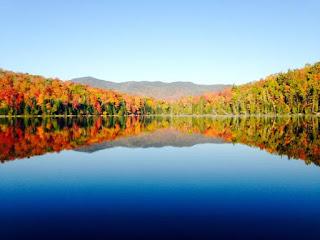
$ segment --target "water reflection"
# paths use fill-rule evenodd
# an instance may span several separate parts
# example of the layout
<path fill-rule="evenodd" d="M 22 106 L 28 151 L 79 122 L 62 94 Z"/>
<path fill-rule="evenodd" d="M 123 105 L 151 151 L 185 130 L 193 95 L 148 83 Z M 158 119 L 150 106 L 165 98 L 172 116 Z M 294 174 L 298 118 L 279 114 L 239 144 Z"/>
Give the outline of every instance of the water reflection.
<path fill-rule="evenodd" d="M 0 118 L 0 162 L 44 154 L 50 152 L 57 152 L 68 149 L 74 149 L 79 151 L 92 152 L 102 149 L 119 146 L 128 147 L 152 147 L 173 146 L 177 147 L 190 146 L 202 143 L 240 143 L 259 148 L 275 154 L 285 155 L 291 158 L 304 160 L 306 164 L 320 164 L 320 145 L 319 118 L 315 117 L 247 117 L 238 118 L 182 117 L 82 117 L 78 118 Z"/>

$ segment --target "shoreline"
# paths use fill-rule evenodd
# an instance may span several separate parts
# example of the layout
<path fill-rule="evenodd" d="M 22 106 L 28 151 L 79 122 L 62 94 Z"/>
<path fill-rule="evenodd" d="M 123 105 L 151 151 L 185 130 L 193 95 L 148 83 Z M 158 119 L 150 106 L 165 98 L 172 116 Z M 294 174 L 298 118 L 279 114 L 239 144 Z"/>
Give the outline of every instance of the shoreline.
<path fill-rule="evenodd" d="M 104 114 L 98 115 L 99 114 L 91 115 L 0 115 L 0 118 L 63 118 L 84 117 L 303 117 L 307 116 L 312 117 L 320 117 L 320 113 L 307 114 L 303 114 L 299 113 L 300 114 L 157 114 L 135 115 L 102 115 Z"/>

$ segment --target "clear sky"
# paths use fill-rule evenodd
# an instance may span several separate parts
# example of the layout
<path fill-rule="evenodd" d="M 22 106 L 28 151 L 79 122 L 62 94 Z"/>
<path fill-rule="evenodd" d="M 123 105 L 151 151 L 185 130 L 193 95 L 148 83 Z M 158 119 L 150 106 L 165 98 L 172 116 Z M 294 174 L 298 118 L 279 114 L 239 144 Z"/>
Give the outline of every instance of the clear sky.
<path fill-rule="evenodd" d="M 137 0 L 89 1 L 64 0 L 32 1 L 0 0 L 0 67 L 5 69 L 67 79 L 83 76 L 90 76 L 113 81 L 143 80 L 158 81 L 190 81 L 207 84 L 218 83 L 241 83 L 257 80 L 269 74 L 303 66 L 307 63 L 313 63 L 320 60 L 320 0 L 287 1 L 283 0 L 255 1 L 230 1 L 176 0 L 141 1 Z"/>

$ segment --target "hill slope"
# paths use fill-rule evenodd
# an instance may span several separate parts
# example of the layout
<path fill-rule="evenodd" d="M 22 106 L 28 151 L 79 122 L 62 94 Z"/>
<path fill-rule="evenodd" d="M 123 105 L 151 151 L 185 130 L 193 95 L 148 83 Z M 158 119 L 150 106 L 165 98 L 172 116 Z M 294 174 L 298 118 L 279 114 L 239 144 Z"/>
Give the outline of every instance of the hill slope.
<path fill-rule="evenodd" d="M 105 89 L 109 89 L 133 95 L 152 97 L 158 99 L 164 99 L 168 100 L 177 99 L 186 96 L 198 96 L 208 92 L 218 92 L 230 86 L 230 85 L 219 84 L 211 85 L 205 85 L 195 84 L 191 82 L 177 82 L 167 83 L 158 81 L 154 82 L 148 81 L 143 81 L 139 82 L 135 81 L 131 81 L 120 83 L 113 82 L 107 81 L 102 80 L 91 77 L 84 77 L 80 78 L 75 78 L 70 81 L 77 83 L 84 84 L 93 87 Z"/>

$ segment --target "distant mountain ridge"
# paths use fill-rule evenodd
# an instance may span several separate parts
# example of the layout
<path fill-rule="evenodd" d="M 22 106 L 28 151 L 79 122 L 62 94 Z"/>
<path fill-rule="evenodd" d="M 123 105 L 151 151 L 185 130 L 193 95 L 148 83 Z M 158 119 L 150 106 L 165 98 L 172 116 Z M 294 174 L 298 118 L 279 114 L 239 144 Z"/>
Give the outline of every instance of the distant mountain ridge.
<path fill-rule="evenodd" d="M 75 149 L 77 151 L 91 153 L 109 148 L 119 147 L 132 148 L 149 148 L 174 147 L 190 147 L 198 144 L 202 144 L 209 143 L 217 144 L 228 143 L 221 138 L 215 137 L 214 138 L 197 133 L 192 134 L 179 131 L 172 128 L 166 129 L 159 129 L 153 132 L 149 133 L 142 133 L 136 136 L 131 136 L 119 138 L 112 141 L 107 141 L 100 143 L 93 144 L 89 145 L 81 146 Z"/>
<path fill-rule="evenodd" d="M 232 85 L 219 84 L 207 85 L 199 84 L 195 84 L 191 82 L 175 82 L 167 83 L 159 81 L 151 82 L 153 81 L 131 81 L 119 83 L 115 82 L 107 81 L 90 77 L 82 77 L 80 78 L 75 78 L 69 81 L 76 83 L 84 84 L 92 87 L 105 89 L 109 89 L 132 95 L 152 97 L 158 99 L 172 100 L 187 96 L 196 96 L 201 95 L 208 92 L 218 92 Z"/>

